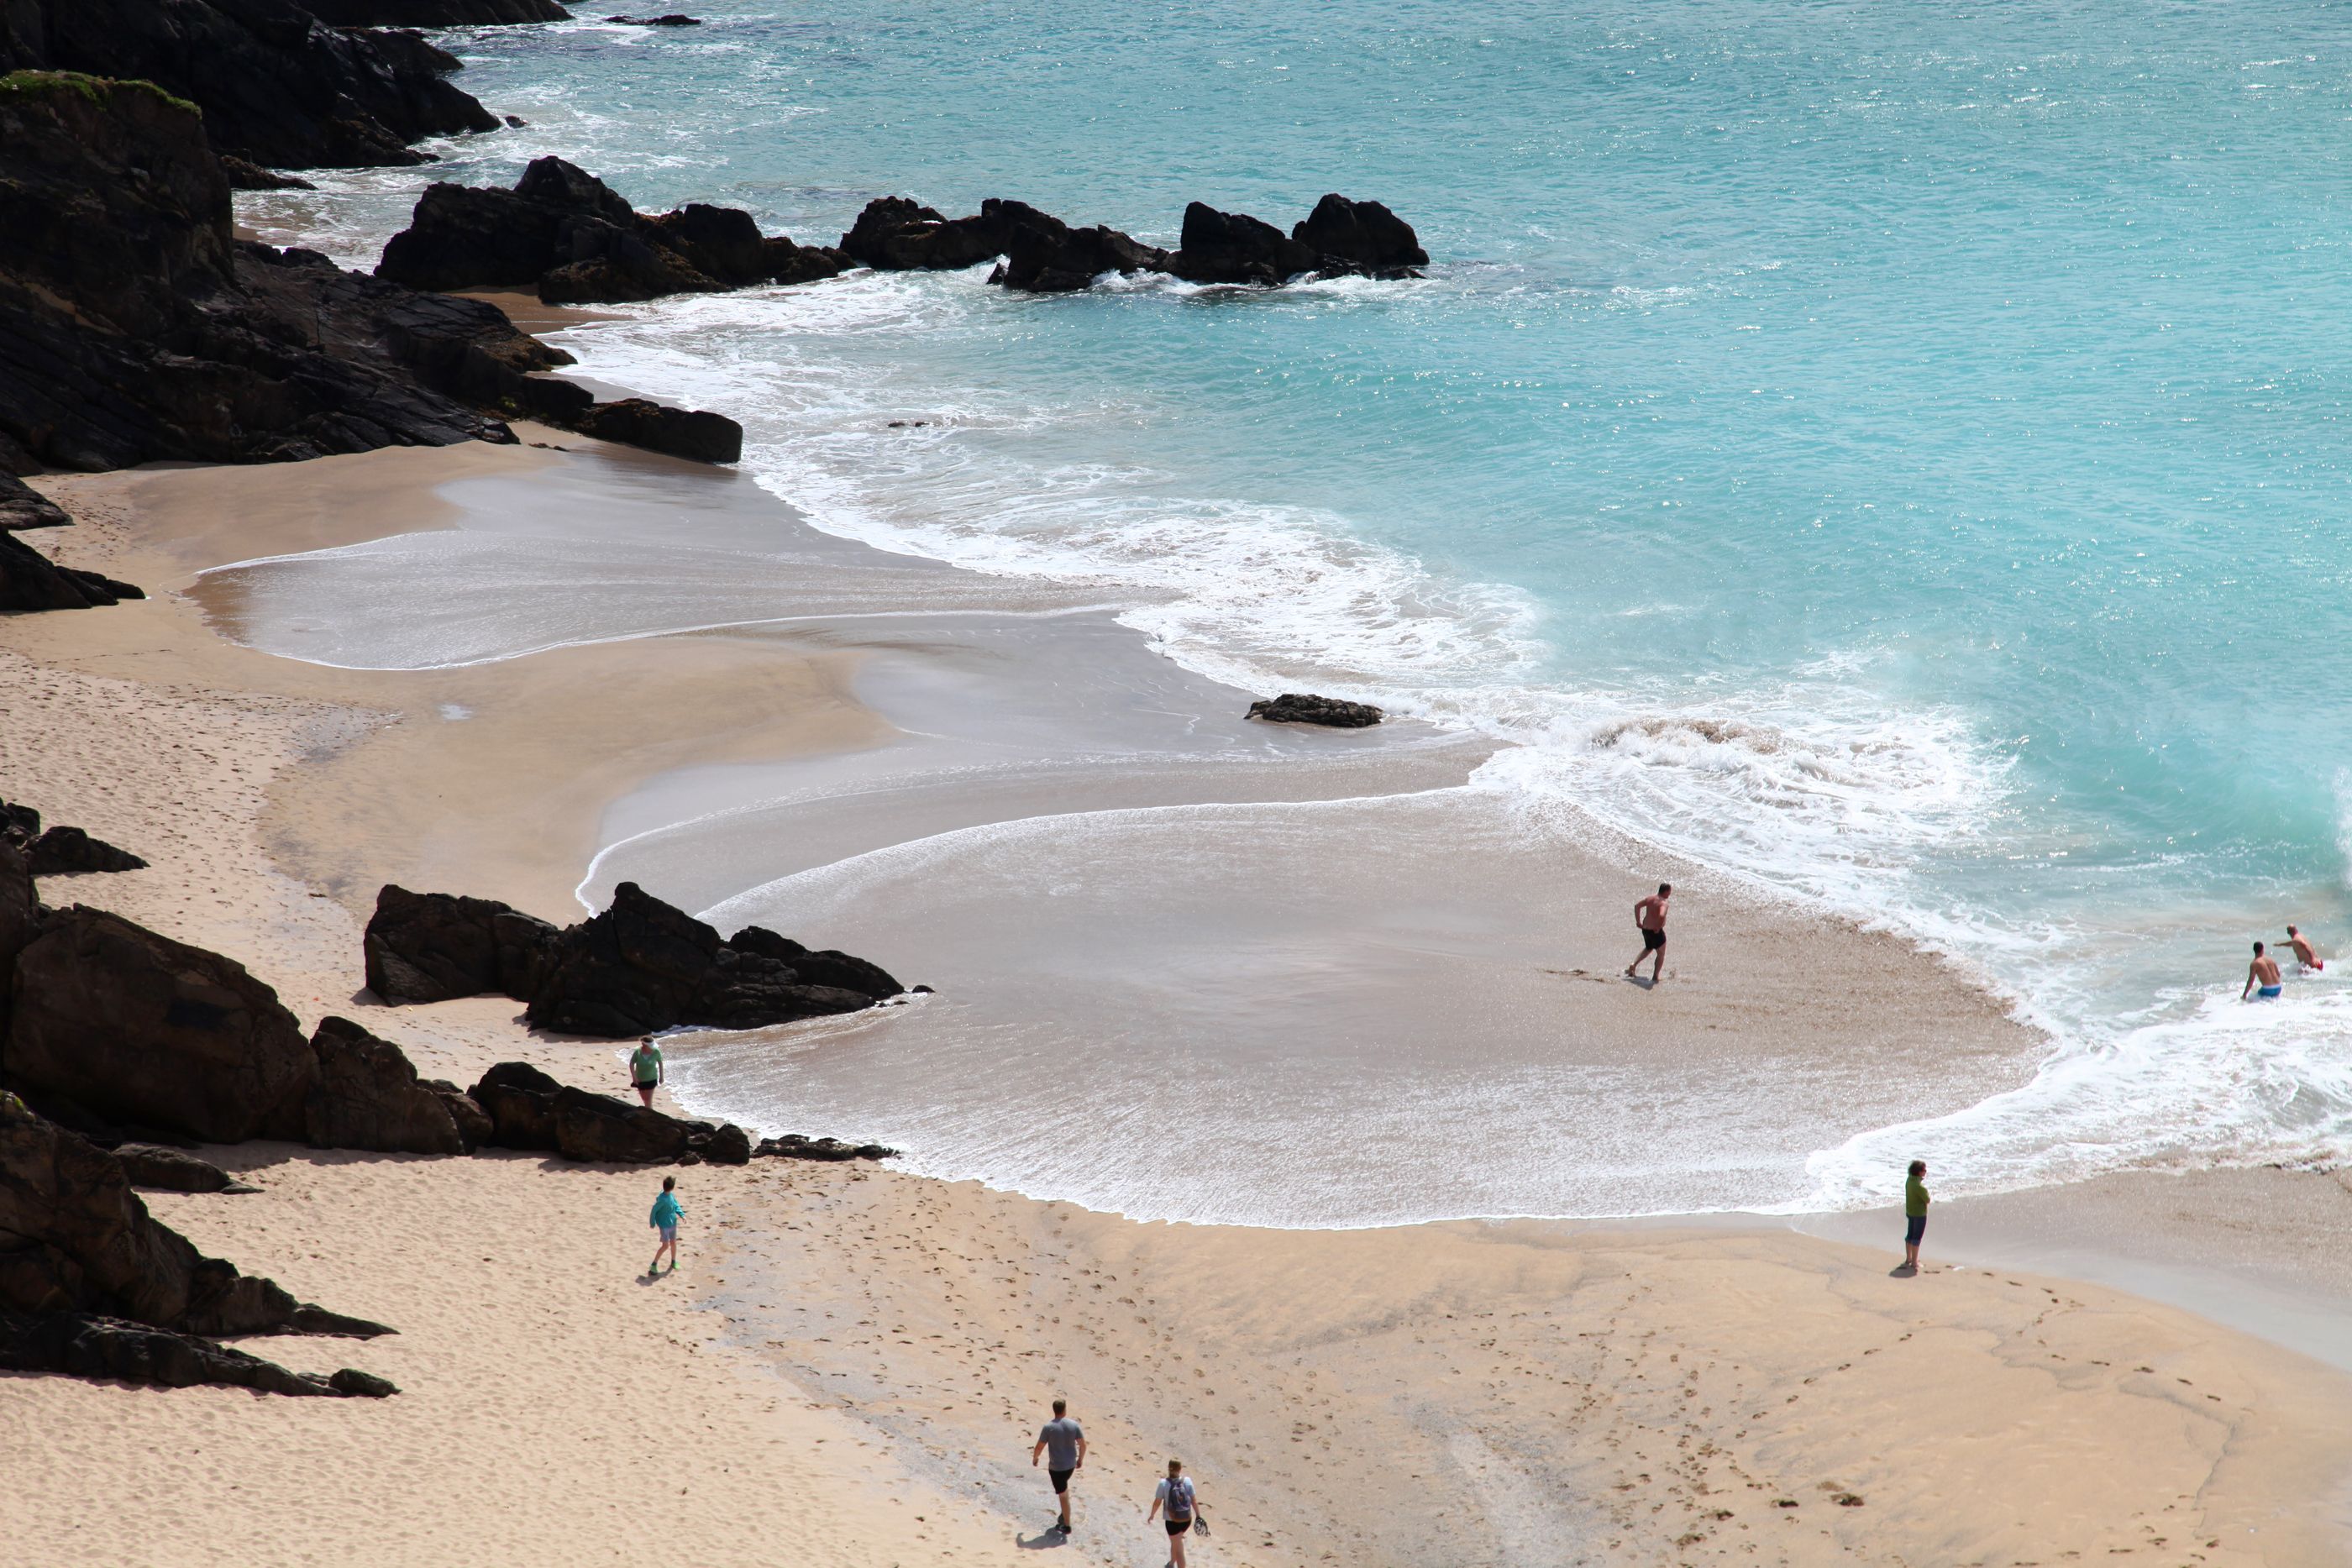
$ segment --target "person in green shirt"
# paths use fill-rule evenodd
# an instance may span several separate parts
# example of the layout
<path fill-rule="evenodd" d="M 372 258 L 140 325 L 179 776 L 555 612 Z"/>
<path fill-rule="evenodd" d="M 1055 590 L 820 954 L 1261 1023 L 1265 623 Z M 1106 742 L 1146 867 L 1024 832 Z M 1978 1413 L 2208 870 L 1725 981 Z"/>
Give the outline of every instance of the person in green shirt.
<path fill-rule="evenodd" d="M 644 1037 L 629 1059 L 631 1080 L 644 1104 L 650 1109 L 654 1091 L 665 1081 L 663 1055 L 651 1036 Z"/>
<path fill-rule="evenodd" d="M 1905 1190 L 1906 1224 L 1905 1270 L 1916 1274 L 1919 1266 L 1919 1249 L 1924 1234 L 1930 1197 L 1925 1184 L 1927 1168 L 1925 1161 L 1916 1160 L 1910 1164 Z"/>
<path fill-rule="evenodd" d="M 659 1232 L 660 1243 L 647 1271 L 648 1278 L 657 1275 L 663 1253 L 669 1253 L 671 1272 L 675 1272 L 677 1266 L 677 1228 L 682 1214 L 682 1206 L 675 1196 L 676 1177 L 666 1176 L 663 1179 L 663 1189 L 653 1204 L 649 1224 Z"/>

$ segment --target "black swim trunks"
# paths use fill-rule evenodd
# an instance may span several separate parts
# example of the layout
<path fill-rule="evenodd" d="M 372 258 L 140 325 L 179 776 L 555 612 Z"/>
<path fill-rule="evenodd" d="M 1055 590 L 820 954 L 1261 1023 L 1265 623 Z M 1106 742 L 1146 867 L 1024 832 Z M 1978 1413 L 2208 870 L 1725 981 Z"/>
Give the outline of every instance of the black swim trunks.
<path fill-rule="evenodd" d="M 1907 1216 L 1906 1245 L 1916 1246 L 1921 1242 L 1927 1217 L 1924 1215 Z"/>
<path fill-rule="evenodd" d="M 1190 1529 L 1192 1521 L 1189 1516 L 1182 1519 L 1169 1518 L 1165 1520 L 1167 1534 L 1171 1538 L 1182 1535 Z"/>
<path fill-rule="evenodd" d="M 1642 932 L 1645 952 L 1664 948 L 1666 941 L 1665 932 L 1662 929 L 1645 929 Z"/>
<path fill-rule="evenodd" d="M 1068 1483 L 1075 1471 L 1071 1469 L 1053 1469 L 1049 1468 L 1049 1474 L 1055 1492 L 1058 1494 L 1066 1492 Z"/>

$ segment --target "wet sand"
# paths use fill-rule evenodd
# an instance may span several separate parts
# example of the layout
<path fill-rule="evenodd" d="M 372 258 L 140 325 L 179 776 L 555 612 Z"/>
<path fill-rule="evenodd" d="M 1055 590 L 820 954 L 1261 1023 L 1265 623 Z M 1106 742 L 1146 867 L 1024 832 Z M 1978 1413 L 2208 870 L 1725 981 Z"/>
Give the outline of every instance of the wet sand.
<path fill-rule="evenodd" d="M 1465 1223 L 1316 1232 L 1150 1224 L 887 1169 L 774 1166 L 686 1171 L 687 1269 L 656 1287 L 639 1284 L 654 1176 L 509 1157 L 461 1161 L 356 1157 L 259 1145 L 215 1153 L 265 1186 L 254 1198 L 156 1197 L 200 1244 L 312 1298 L 402 1328 L 363 1354 L 404 1392 L 379 1406 L 7 1377 L 0 1521 L 29 1563 L 443 1563 L 488 1548 L 509 1562 L 576 1563 L 660 1550 L 696 1563 L 1019 1561 L 1035 1546 L 1104 1563 L 1158 1561 L 1139 1513 L 1160 1459 L 1186 1457 L 1217 1530 L 1201 1563 L 1997 1563 L 2092 1560 L 2334 1564 L 2347 1557 L 2343 1375 L 2284 1347 L 2108 1286 L 1981 1269 L 1890 1279 L 1893 1251 L 1765 1228 Z M 230 645 L 212 628 L 224 608 L 162 596 L 118 610 L 0 620 L 5 793 L 150 855 L 149 873 L 47 881 L 50 902 L 89 901 L 242 958 L 305 1019 L 347 1011 L 459 1082 L 507 1057 L 618 1087 L 614 1047 L 530 1038 L 502 998 L 394 1010 L 358 996 L 358 924 L 382 879 L 503 896 L 551 915 L 632 808 L 640 831 L 681 803 L 698 819 L 747 778 L 757 794 L 805 757 L 822 800 L 847 761 L 913 743 L 857 699 L 860 673 L 938 645 L 898 628 L 887 648 L 737 631 L 551 649 L 460 670 L 331 670 Z M 524 483 L 557 457 L 523 449 L 331 459 L 381 492 L 372 517 L 310 466 L 43 481 L 85 520 L 43 543 L 161 591 L 239 555 L 238 516 L 326 549 L 436 516 L 432 476 Z M 1723 925 L 1693 924 L 1685 976 L 1657 992 L 1565 979 L 1583 1050 L 1671 1019 L 1676 1066 L 1738 1078 L 1839 1022 L 1721 976 L 1740 949 L 1842 935 L 1693 878 Z M 2022 1060 L 2032 1044 L 1943 967 L 1882 939 L 1843 935 L 1911 977 L 1921 1037 L 1979 1041 L 1990 1061 Z M 1043 1537 L 1049 1493 L 1024 1461 L 1047 1397 L 1069 1396 L 1096 1445 L 1069 1544 Z M 1601 849 L 1559 885 L 1559 940 L 1588 969 L 1624 943 L 1608 888 L 1633 873 Z M 2247 1193 L 2242 1266 L 2268 1267 L 2319 1240 L 2331 1209 L 2282 1239 L 2261 1218 L 2327 1176 L 2213 1172 L 2197 1185 Z M 2161 1199 L 2033 1197 L 2063 1213 L 2131 1212 L 2164 1231 Z M 308 1368 L 359 1358 L 335 1343 L 273 1340 L 248 1346 Z M 833 847 L 888 836 L 890 815 L 842 807 Z M 2032 1229 L 1986 1199 L 1988 1249 L 2032 1245 Z M 1411 789 L 1456 766 L 1440 748 L 1395 764 Z M 970 812 L 985 832 L 1024 804 L 1016 788 Z M 937 779 L 919 763 L 908 797 L 939 818 Z M 918 935 L 923 911 L 883 906 L 869 917 Z M 1304 810 L 1356 810 L 1362 783 Z M 770 1052 L 834 1051 L 817 1031 Z M 1930 1229 L 1962 1242 L 1966 1205 Z M 1128 1139 L 1139 1157 L 1160 1130 L 1143 1119 Z"/>

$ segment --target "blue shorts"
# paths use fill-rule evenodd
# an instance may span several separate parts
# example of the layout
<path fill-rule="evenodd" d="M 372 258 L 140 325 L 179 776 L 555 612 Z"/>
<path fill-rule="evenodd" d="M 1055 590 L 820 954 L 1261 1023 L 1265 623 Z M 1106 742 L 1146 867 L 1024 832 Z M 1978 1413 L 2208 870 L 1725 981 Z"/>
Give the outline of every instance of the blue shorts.
<path fill-rule="evenodd" d="M 662 1243 L 666 1245 L 675 1244 L 677 1238 L 677 1226 L 673 1224 L 658 1227 L 658 1233 Z"/>
<path fill-rule="evenodd" d="M 2256 993 L 2258 998 L 2274 999 L 2283 996 L 2283 983 L 2259 987 Z"/>
<path fill-rule="evenodd" d="M 1921 1242 L 1927 1222 L 1927 1215 L 1906 1216 L 1906 1245 L 1916 1246 Z"/>

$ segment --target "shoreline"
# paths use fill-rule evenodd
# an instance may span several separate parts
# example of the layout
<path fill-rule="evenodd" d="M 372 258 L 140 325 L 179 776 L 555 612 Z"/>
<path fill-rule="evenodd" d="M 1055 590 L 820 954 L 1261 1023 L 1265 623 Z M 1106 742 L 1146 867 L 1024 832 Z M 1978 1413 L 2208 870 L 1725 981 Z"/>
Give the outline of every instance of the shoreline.
<path fill-rule="evenodd" d="M 1709 1560 L 1759 1544 L 1779 1561 L 2000 1560 L 2054 1542 L 2088 1553 L 2182 1539 L 2187 1510 L 2207 1562 L 2322 1563 L 2350 1539 L 2337 1499 L 2352 1458 L 2332 1419 L 2352 1381 L 2226 1328 L 2100 1287 L 1958 1271 L 1889 1281 L 1890 1248 L 1700 1225 L 1463 1221 L 1338 1232 L 1145 1223 L 887 1169 L 760 1165 L 682 1172 L 692 1219 L 684 1301 L 622 1282 L 651 1175 L 508 1156 L 457 1164 L 250 1145 L 208 1153 L 265 1187 L 257 1198 L 152 1197 L 169 1223 L 297 1289 L 394 1322 L 383 1364 L 406 1393 L 361 1417 L 205 1389 L 143 1398 L 56 1378 L 7 1380 L 55 1446 L 1 1453 L 43 1507 L 82 1520 L 70 1556 L 149 1562 L 169 1508 L 175 1562 L 254 1560 L 308 1538 L 294 1453 L 352 1458 L 344 1499 L 386 1522 L 369 1562 L 445 1562 L 443 1530 L 525 1526 L 550 1560 L 632 1536 L 614 1481 L 667 1454 L 690 1489 L 672 1544 L 719 1562 L 783 1531 L 844 1563 L 1014 1559 L 1044 1517 L 1044 1489 L 1018 1462 L 1031 1406 L 1066 1390 L 1090 1423 L 1106 1482 L 1081 1494 L 1081 1557 L 1125 1562 L 1134 1539 L 1101 1519 L 1171 1443 L 1193 1463 L 1231 1561 L 1415 1562 L 1432 1539 L 1455 1556 L 1514 1562 L 1563 1540 L 1591 1560 Z M 45 706 L 9 716 L 14 792 L 154 860 L 152 871 L 50 884 L 51 902 L 86 898 L 244 960 L 306 1019 L 352 1009 L 431 1073 L 465 1080 L 502 1057 L 618 1087 L 614 1044 L 530 1038 L 502 997 L 394 1010 L 353 996 L 366 866 L 465 864 L 451 891 L 529 896 L 585 866 L 576 832 L 443 859 L 366 824 L 398 792 L 354 793 L 355 758 L 417 780 L 486 731 L 424 716 L 456 696 L 542 701 L 581 648 L 530 654 L 473 671 L 330 671 L 225 643 L 162 573 L 145 607 L 0 622 L 0 648 Z M 858 653 L 725 637 L 637 639 L 639 659 L 717 658 L 706 676 L 734 697 L 746 669 L 806 671 L 775 720 L 826 692 L 831 728 L 755 727 L 725 741 L 769 759 L 787 733 L 826 765 L 887 748 L 888 727 L 853 702 Z M 60 555 L 194 567 L 204 533 L 142 539 L 136 488 L 190 481 L 133 475 L 58 483 L 83 517 Z M 246 1490 L 196 1510 L 224 1472 L 180 1467 L 138 1507 L 105 1506 L 128 1450 L 199 1450 Z M 492 1438 L 542 1456 L 546 1483 L 528 1500 L 475 1486 Z M 207 472 L 205 511 L 226 525 L 225 495 L 332 480 L 312 468 Z M 121 745 L 202 747 L 199 769 L 146 778 L 114 766 Z M 668 777 L 681 754 L 654 747 L 635 788 Z M 1393 1509 L 1371 1521 L 1354 1506 L 1369 1475 Z M 2047 1437 L 2031 1454 L 1995 1436 L 2023 1421 Z M 2013 1500 L 2016 1523 L 1976 1516 L 1984 1495 Z M 256 537 L 310 526 L 261 516 Z M 563 735 L 532 740 L 551 768 Z"/>

